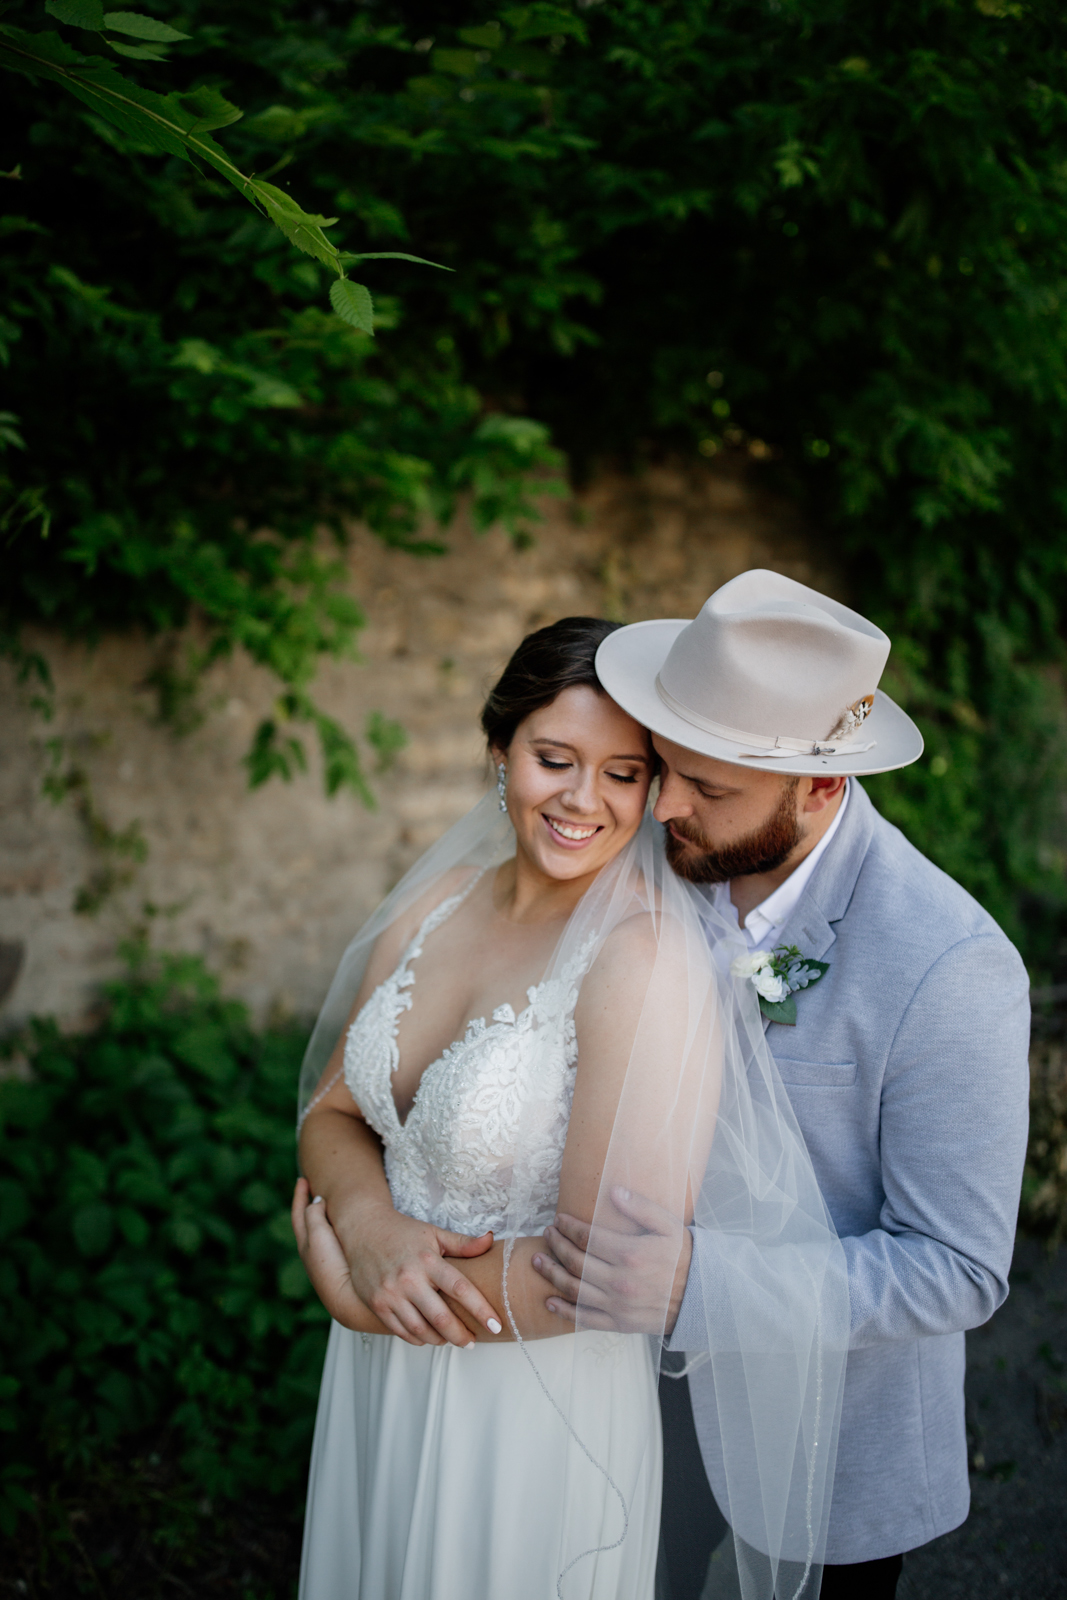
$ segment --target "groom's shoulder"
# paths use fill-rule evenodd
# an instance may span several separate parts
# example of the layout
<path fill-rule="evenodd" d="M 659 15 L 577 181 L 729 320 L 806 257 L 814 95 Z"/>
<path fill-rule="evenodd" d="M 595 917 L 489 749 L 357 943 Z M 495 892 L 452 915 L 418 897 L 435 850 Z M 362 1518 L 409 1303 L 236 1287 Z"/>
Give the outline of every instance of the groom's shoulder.
<path fill-rule="evenodd" d="M 955 946 L 974 939 L 990 942 L 984 947 L 996 946 L 1022 964 L 1006 935 L 989 913 L 959 884 L 920 851 L 866 799 L 870 807 L 871 832 L 844 920 L 856 928 L 862 926 L 875 936 L 906 944 L 919 959 L 933 960 Z"/>

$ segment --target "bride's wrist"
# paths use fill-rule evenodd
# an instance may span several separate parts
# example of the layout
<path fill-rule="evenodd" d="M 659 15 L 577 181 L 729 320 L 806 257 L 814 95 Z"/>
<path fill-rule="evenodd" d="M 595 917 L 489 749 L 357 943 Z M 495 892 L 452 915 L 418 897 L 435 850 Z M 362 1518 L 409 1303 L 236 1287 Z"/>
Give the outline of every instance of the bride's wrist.
<path fill-rule="evenodd" d="M 344 1195 L 328 1212 L 331 1223 L 347 1254 L 349 1243 L 354 1247 L 367 1237 L 368 1231 L 386 1223 L 398 1215 L 390 1202 L 377 1196 L 356 1194 Z"/>

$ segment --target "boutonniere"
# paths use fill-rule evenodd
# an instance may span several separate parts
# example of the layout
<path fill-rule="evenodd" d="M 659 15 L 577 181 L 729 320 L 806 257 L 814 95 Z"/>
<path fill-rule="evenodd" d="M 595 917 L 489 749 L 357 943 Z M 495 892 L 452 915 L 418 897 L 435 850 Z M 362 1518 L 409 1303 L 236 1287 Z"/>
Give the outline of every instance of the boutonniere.
<path fill-rule="evenodd" d="M 749 980 L 758 992 L 760 1011 L 772 1021 L 786 1025 L 795 1025 L 797 1021 L 796 993 L 818 982 L 829 969 L 829 963 L 804 957 L 796 946 L 781 945 L 770 951 L 759 951 L 737 957 L 731 964 L 731 974 Z"/>

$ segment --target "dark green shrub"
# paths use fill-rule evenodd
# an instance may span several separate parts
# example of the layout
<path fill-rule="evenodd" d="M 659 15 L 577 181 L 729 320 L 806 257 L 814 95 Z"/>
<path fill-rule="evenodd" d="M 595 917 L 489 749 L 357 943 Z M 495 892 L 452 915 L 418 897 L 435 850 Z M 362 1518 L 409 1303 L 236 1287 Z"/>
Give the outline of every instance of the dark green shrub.
<path fill-rule="evenodd" d="M 1058 1039 L 1039 1039 L 1031 1055 L 1030 1138 L 1023 1183 L 1020 1225 L 1025 1231 L 1045 1239 L 1050 1250 L 1056 1250 L 1067 1237 L 1067 1054 L 1061 1026 Z"/>
<path fill-rule="evenodd" d="M 107 1460 L 162 1446 L 187 1490 L 222 1500 L 287 1491 L 294 1507 L 300 1503 L 328 1318 L 309 1288 L 291 1237 L 287 1207 L 294 1174 L 293 1091 L 303 1039 L 291 1029 L 252 1033 L 242 1006 L 220 997 L 217 984 L 195 957 L 150 958 L 143 948 L 132 950 L 128 975 L 107 987 L 105 1015 L 92 1032 L 64 1037 L 52 1023 L 37 1021 L 20 1041 L 33 1076 L 0 1082 L 0 1428 L 7 1431 L 0 1528 L 10 1535 L 21 1509 L 33 1509 L 33 1494 L 64 1473 L 90 1476 Z"/>

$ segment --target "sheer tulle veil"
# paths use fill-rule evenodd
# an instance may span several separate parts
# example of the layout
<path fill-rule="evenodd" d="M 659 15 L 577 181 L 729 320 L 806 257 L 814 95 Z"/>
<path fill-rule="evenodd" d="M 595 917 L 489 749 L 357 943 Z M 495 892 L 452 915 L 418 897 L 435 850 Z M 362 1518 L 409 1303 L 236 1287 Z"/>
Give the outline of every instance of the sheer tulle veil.
<path fill-rule="evenodd" d="M 844 1255 L 824 1205 L 805 1145 L 767 1044 L 754 990 L 729 972 L 741 938 L 712 908 L 706 894 L 676 878 L 666 861 L 660 829 L 649 814 L 631 843 L 598 876 L 571 915 L 544 976 L 571 998 L 593 976 L 620 962 L 634 999 L 623 1019 L 604 1013 L 592 1025 L 607 1030 L 619 1063 L 619 1098 L 592 1222 L 590 1254 L 609 1257 L 632 1226 L 622 1218 L 611 1196 L 619 1187 L 646 1195 L 673 1221 L 677 1237 L 686 1226 L 705 1231 L 691 1272 L 699 1273 L 703 1315 L 686 1322 L 686 1364 L 706 1367 L 699 1382 L 718 1419 L 704 1453 L 712 1487 L 735 1536 L 743 1600 L 815 1600 L 820 1588 L 850 1322 Z M 491 793 L 454 826 L 403 878 L 346 950 L 309 1044 L 299 1083 L 301 1112 L 328 1087 L 327 1064 L 351 1012 L 373 945 L 392 920 L 440 896 L 514 854 L 513 829 Z M 604 1334 L 593 1293 L 582 1284 L 572 1382 L 549 1388 L 538 1370 L 538 1342 L 521 1339 L 532 1381 L 540 1382 L 558 1434 L 561 1474 L 600 1474 L 597 1439 L 583 1420 L 582 1361 L 610 1358 L 616 1334 Z M 561 1600 L 582 1594 L 581 1569 L 606 1546 L 576 1524 L 544 1531 L 558 1546 Z M 514 1150 L 507 1237 L 532 1234 L 530 1201 L 537 1176 L 524 1161 L 521 1137 Z M 624 1541 L 637 1484 L 609 1482 L 618 1502 L 618 1539 Z M 665 1336 L 674 1262 L 664 1269 L 657 1333 Z M 529 1127 L 546 1112 L 532 1097 L 522 1110 Z M 648 1340 L 657 1363 L 662 1338 Z"/>

